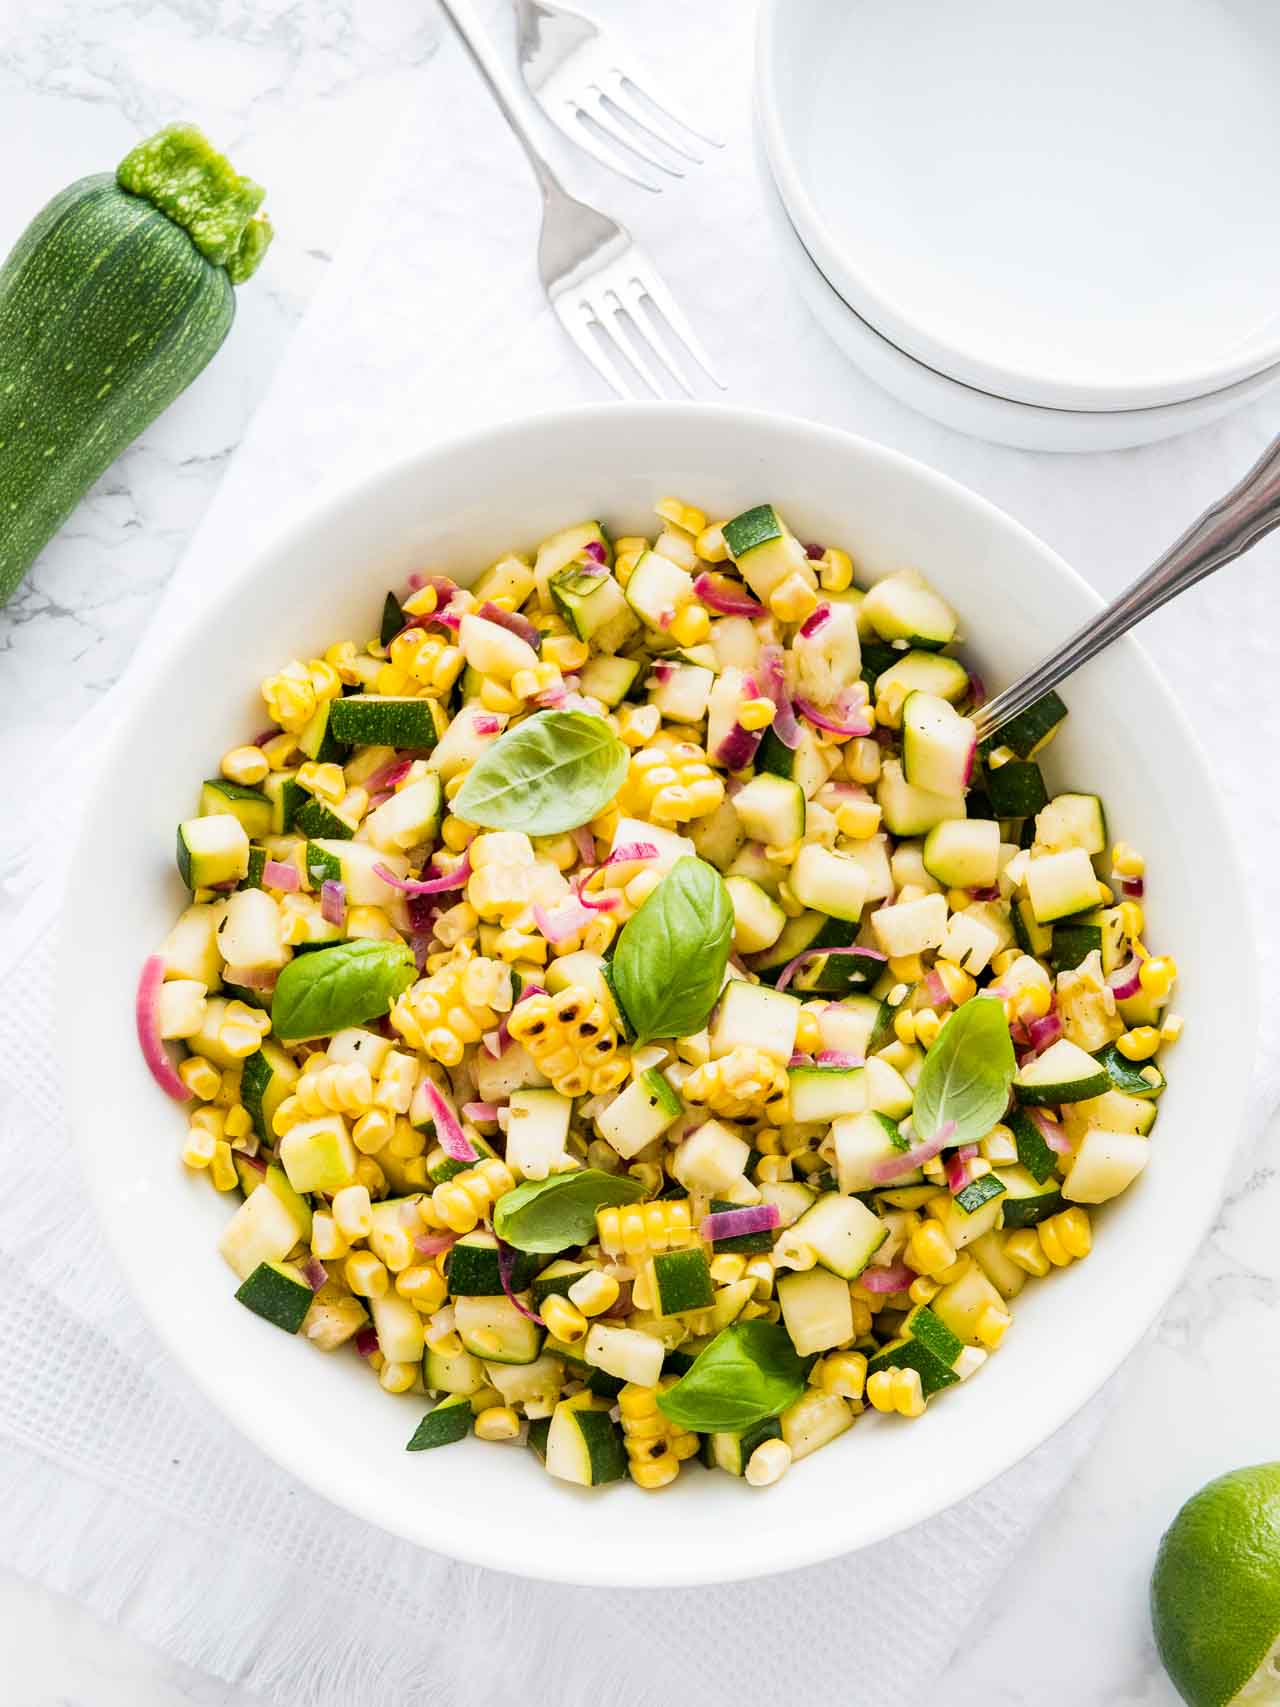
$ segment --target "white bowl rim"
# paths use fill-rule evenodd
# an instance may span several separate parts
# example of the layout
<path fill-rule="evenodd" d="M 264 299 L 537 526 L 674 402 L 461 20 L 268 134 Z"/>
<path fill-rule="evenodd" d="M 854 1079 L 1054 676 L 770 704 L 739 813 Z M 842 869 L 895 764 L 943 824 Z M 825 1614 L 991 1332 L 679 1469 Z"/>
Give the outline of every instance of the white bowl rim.
<path fill-rule="evenodd" d="M 198 624 L 215 620 L 272 558 L 353 505 L 369 505 L 383 487 L 433 463 L 485 447 L 495 456 L 534 426 L 545 432 L 593 420 L 618 422 L 630 417 L 686 422 L 696 413 L 712 432 L 718 423 L 794 434 L 830 448 L 845 448 L 942 489 L 954 501 L 1014 537 L 1096 609 L 1103 601 L 1076 570 L 1021 523 L 962 483 L 903 453 L 850 432 L 759 408 L 655 402 L 593 404 L 523 415 L 420 447 L 360 474 L 318 505 L 298 504 L 202 605 L 165 635 L 122 691 L 115 723 L 106 737 L 88 796 L 59 914 L 55 1042 L 69 1126 L 103 1231 L 145 1317 L 175 1362 L 236 1429 L 284 1470 L 331 1503 L 432 1552 L 447 1551 L 413 1519 L 412 1501 L 374 1513 L 338 1498 L 317 1466 L 297 1458 L 295 1437 L 279 1428 L 246 1390 L 215 1380 L 183 1341 L 178 1289 L 155 1287 L 145 1250 L 131 1243 L 106 1207 L 111 1165 L 91 1134 L 95 1096 L 75 1070 L 70 976 L 77 937 L 72 921 L 78 908 L 92 922 L 91 886 L 75 881 L 92 851 L 95 826 L 123 751 L 145 731 L 137 728 L 150 686 L 189 643 Z M 730 1546 L 716 1568 L 685 1565 L 675 1549 L 659 1577 L 630 1563 L 622 1548 L 592 1562 L 591 1571 L 557 1557 L 519 1571 L 496 1531 L 479 1524 L 450 1538 L 448 1557 L 504 1573 L 585 1586 L 679 1588 L 754 1579 L 842 1557 L 912 1528 L 972 1496 L 1054 1436 L 1094 1396 L 1137 1345 L 1172 1294 L 1214 1220 L 1247 1107 L 1243 1084 L 1223 1124 L 1232 1141 L 1219 1152 L 1218 1176 L 1187 1210 L 1180 1239 L 1151 1252 L 1141 1274 L 1144 1296 L 1098 1362 L 1069 1389 L 1029 1396 L 1013 1441 L 986 1439 L 939 1495 L 926 1477 L 905 1490 L 896 1515 L 865 1526 L 852 1547 L 815 1530 L 773 1546 L 767 1565 Z M 1161 699 L 1182 744 L 1201 771 L 1206 806 L 1222 830 L 1223 885 L 1242 914 L 1239 940 L 1254 942 L 1236 842 L 1202 745 L 1176 697 L 1131 635 L 1114 644 Z M 1252 1060 L 1258 1020 L 1257 967 L 1252 954 L 1241 969 L 1236 1024 L 1243 1020 Z"/>
<path fill-rule="evenodd" d="M 1170 369 L 1159 377 L 1149 374 L 1118 375 L 1107 385 L 1031 373 L 951 346 L 930 326 L 912 318 L 883 296 L 859 266 L 856 255 L 829 231 L 808 190 L 790 145 L 775 82 L 767 69 L 779 62 L 775 37 L 788 0 L 763 0 L 758 13 L 755 89 L 766 150 L 784 206 L 812 260 L 849 308 L 894 349 L 947 380 L 1017 405 L 1104 414 L 1190 402 L 1225 390 L 1280 364 L 1280 319 L 1269 343 L 1254 344 L 1251 356 L 1194 369 Z"/>

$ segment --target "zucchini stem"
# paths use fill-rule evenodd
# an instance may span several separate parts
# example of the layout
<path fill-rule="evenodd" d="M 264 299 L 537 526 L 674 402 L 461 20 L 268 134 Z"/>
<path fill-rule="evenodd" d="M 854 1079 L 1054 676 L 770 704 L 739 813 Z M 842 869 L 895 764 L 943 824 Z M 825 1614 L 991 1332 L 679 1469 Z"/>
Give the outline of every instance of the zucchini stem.
<path fill-rule="evenodd" d="M 233 284 L 240 284 L 256 270 L 274 235 L 269 219 L 258 211 L 266 191 L 252 180 L 238 175 L 227 159 L 216 151 L 196 126 L 171 124 L 131 150 L 117 168 L 117 183 L 122 190 L 146 200 L 186 231 L 198 250 L 213 264 L 224 268 Z"/>

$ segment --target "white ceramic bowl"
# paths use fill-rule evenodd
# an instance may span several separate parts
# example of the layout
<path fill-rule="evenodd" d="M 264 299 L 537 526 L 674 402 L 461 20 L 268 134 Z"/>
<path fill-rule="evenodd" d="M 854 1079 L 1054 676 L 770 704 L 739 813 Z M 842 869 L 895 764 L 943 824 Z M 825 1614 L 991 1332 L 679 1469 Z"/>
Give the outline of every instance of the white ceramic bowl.
<path fill-rule="evenodd" d="M 1203 427 L 1256 400 L 1280 383 L 1280 366 L 1272 367 L 1219 391 L 1181 402 L 1140 409 L 1093 411 L 1059 409 L 1018 402 L 967 385 L 918 361 L 884 337 L 844 300 L 809 253 L 787 214 L 757 130 L 757 154 L 762 193 L 771 232 L 795 286 L 815 320 L 851 361 L 894 397 L 947 426 L 975 437 L 1028 450 L 1083 453 L 1116 450 L 1159 441 Z"/>
<path fill-rule="evenodd" d="M 1215 392 L 1280 361 L 1280 319 L 1271 285 L 1280 264 L 1280 227 L 1265 215 L 1280 191 L 1280 12 L 1251 0 L 1077 0 L 1028 6 L 1021 0 L 976 0 L 963 7 L 938 6 L 935 0 L 766 0 L 761 16 L 756 83 L 769 153 L 791 218 L 824 274 L 859 314 L 907 354 L 967 384 L 1024 403 L 1090 410 L 1145 408 Z"/>
<path fill-rule="evenodd" d="M 1112 829 L 1148 855 L 1150 941 L 1178 955 L 1186 1033 L 1174 1054 L 1151 1167 L 1129 1196 L 1100 1215 L 1095 1253 L 1076 1269 L 1027 1290 L 1006 1345 L 970 1385 L 944 1396 L 916 1426 L 869 1416 L 765 1495 L 695 1465 L 660 1499 L 625 1485 L 593 1493 L 553 1482 L 529 1453 L 470 1441 L 441 1452 L 405 1456 L 423 1401 L 386 1396 L 352 1356 L 325 1357 L 242 1310 L 215 1243 L 230 1206 L 179 1164 L 183 1116 L 152 1084 L 137 1050 L 132 1013 L 136 973 L 185 902 L 172 857 L 174 831 L 221 752 L 262 724 L 256 682 L 284 661 L 374 628 L 385 588 L 425 564 L 467 577 L 509 547 L 527 548 L 557 526 L 590 514 L 627 533 L 652 529 L 654 500 L 672 491 L 722 517 L 765 498 L 776 501 L 804 538 L 842 542 L 866 579 L 915 563 L 964 614 L 975 662 L 994 689 L 1099 607 L 1095 594 L 1041 542 L 978 496 L 893 451 L 808 423 L 723 408 L 616 404 L 517 421 L 411 457 L 314 509 L 230 575 L 195 628 L 173 635 L 127 690 L 123 718 L 102 758 L 65 904 L 59 989 L 66 1100 L 81 1159 L 111 1241 L 155 1330 L 198 1386 L 255 1444 L 332 1501 L 420 1544 L 479 1564 L 547 1579 L 640 1585 L 692 1584 L 755 1576 L 836 1556 L 907 1528 L 983 1486 L 1052 1434 L 1118 1366 L 1166 1299 L 1212 1218 L 1243 1111 L 1244 1076 L 1221 1074 L 1222 1059 L 1249 1060 L 1255 1002 L 1240 881 L 1210 770 L 1174 696 L 1132 641 L 1121 642 L 1070 685 L 1073 714 L 1048 759 L 1050 781 L 1102 790 L 1113 810 Z"/>

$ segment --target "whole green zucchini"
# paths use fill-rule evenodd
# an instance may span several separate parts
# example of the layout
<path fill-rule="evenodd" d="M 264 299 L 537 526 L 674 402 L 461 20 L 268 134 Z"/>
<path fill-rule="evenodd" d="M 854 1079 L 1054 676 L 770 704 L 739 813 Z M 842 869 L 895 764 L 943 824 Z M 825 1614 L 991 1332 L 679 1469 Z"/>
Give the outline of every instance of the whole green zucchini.
<path fill-rule="evenodd" d="M 7 601 L 38 554 L 97 477 L 201 371 L 225 339 L 234 318 L 234 286 L 252 274 L 272 237 L 269 222 L 258 213 L 264 191 L 238 175 L 193 127 L 172 126 L 135 148 L 114 173 L 83 178 L 60 193 L 33 220 L 0 270 L 0 605 Z"/>

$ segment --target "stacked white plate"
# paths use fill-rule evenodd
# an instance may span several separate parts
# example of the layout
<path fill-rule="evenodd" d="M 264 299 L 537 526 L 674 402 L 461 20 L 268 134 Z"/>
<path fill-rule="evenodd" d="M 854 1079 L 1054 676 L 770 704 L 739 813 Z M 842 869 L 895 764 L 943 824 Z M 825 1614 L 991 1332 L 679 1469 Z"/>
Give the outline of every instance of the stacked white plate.
<path fill-rule="evenodd" d="M 1266 0 L 991 0 L 763 0 L 758 44 L 757 105 L 766 193 L 778 237 L 810 309 L 845 352 L 892 394 L 961 431 L 1032 449 L 1105 450 L 1169 437 L 1224 415 L 1280 381 L 1280 4 Z"/>

